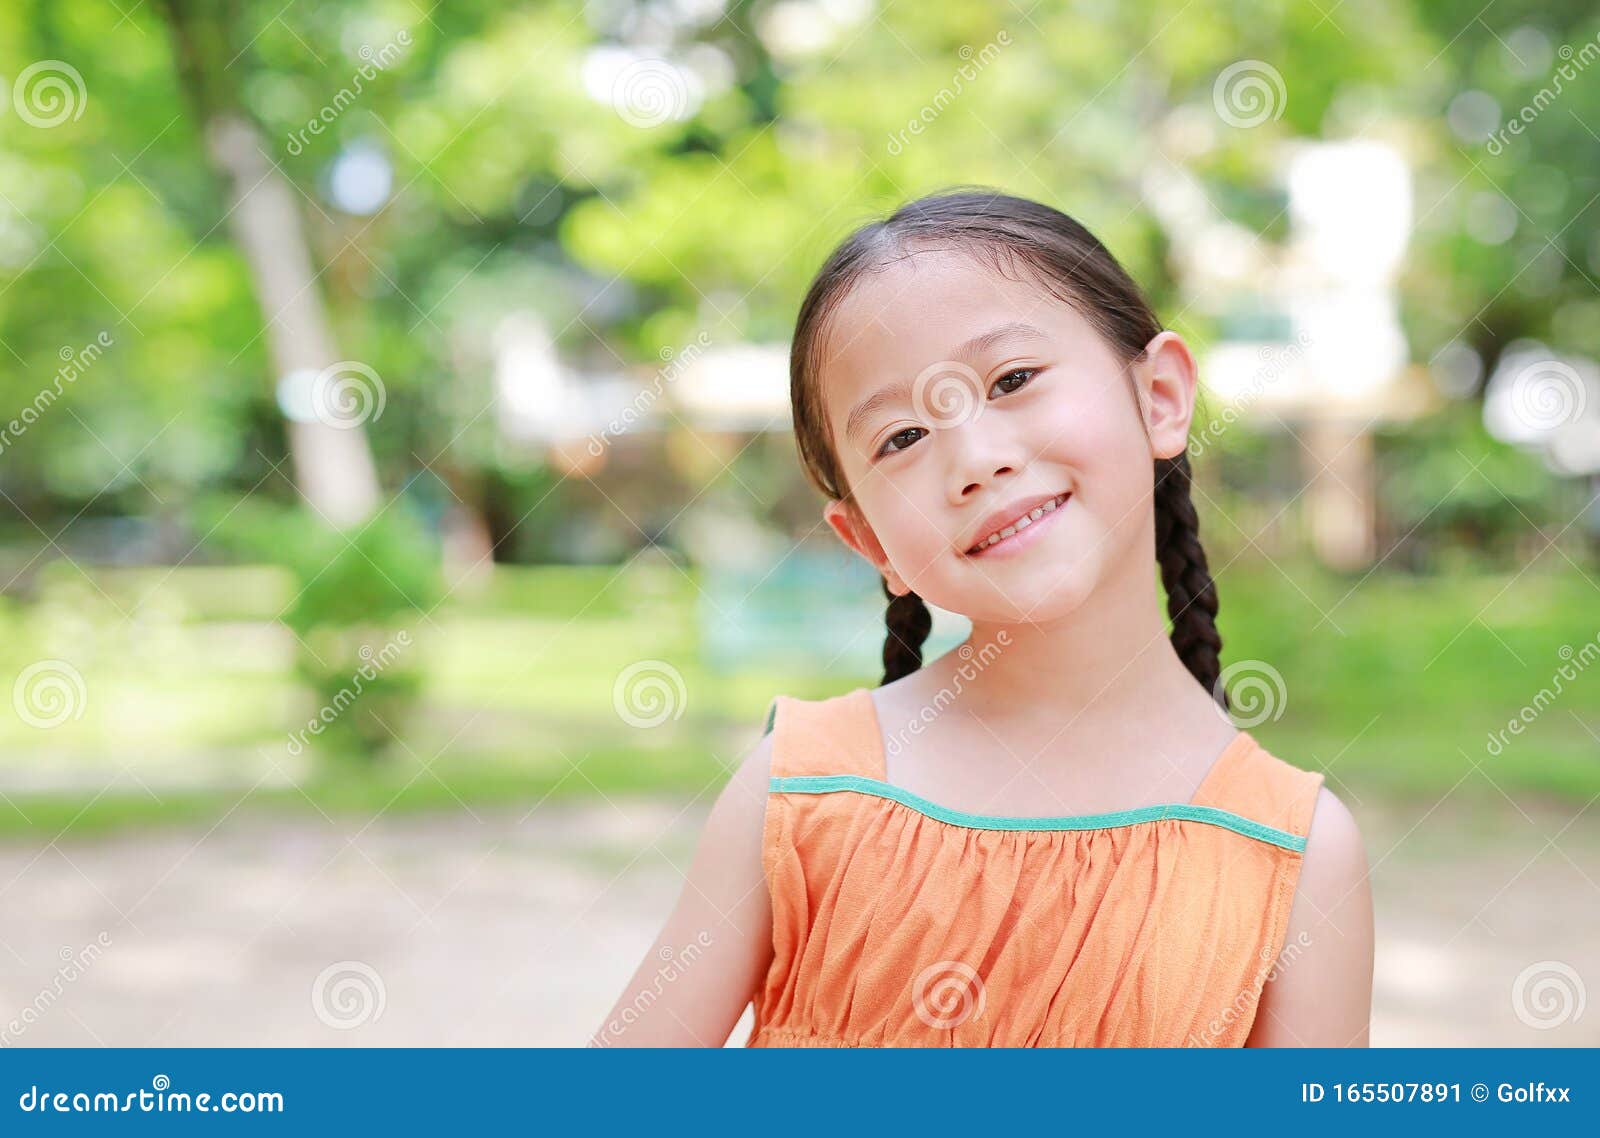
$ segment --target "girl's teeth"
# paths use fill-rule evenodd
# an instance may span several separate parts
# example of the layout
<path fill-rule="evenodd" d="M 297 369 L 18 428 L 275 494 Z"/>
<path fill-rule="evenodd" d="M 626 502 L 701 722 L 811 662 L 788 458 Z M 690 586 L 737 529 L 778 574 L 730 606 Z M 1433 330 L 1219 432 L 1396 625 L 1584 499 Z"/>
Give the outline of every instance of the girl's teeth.
<path fill-rule="evenodd" d="M 985 548 L 1013 535 L 1020 530 L 1032 524 L 1046 513 L 1054 511 L 1060 503 L 1053 499 L 1051 501 L 1029 512 L 1012 525 L 1006 527 L 980 544 L 979 548 Z"/>

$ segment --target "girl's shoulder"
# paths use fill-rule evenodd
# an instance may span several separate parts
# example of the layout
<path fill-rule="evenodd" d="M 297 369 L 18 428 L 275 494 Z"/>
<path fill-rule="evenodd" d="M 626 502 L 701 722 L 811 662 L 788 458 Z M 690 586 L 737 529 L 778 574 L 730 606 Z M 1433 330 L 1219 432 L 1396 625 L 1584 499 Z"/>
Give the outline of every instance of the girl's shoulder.
<path fill-rule="evenodd" d="M 885 766 L 883 744 L 871 689 L 859 686 L 842 694 L 820 699 L 806 699 L 783 694 L 775 695 L 769 705 L 764 737 L 771 745 L 771 775 L 775 778 L 845 775 L 882 779 Z"/>
<path fill-rule="evenodd" d="M 1250 731 L 1242 729 L 1220 756 L 1196 792 L 1191 804 L 1219 809 L 1293 836 L 1302 844 L 1307 837 L 1325 778 L 1324 774 L 1291 763 L 1267 750 Z"/>
<path fill-rule="evenodd" d="M 1311 847 L 1332 845 L 1331 859 L 1348 862 L 1353 841 L 1359 853 L 1359 838 L 1348 810 L 1325 787 L 1325 774 L 1282 758 L 1268 749 L 1248 730 L 1240 730 L 1214 761 L 1184 809 L 1203 808 L 1213 817 L 1219 812 L 1274 836 L 1274 843 L 1294 852 L 1307 850 L 1315 819 L 1326 832 Z M 886 744 L 872 688 L 858 687 L 831 697 L 808 699 L 779 693 L 770 700 L 762 735 L 761 760 L 769 789 L 800 788 L 819 778 L 884 780 L 891 737 Z"/>

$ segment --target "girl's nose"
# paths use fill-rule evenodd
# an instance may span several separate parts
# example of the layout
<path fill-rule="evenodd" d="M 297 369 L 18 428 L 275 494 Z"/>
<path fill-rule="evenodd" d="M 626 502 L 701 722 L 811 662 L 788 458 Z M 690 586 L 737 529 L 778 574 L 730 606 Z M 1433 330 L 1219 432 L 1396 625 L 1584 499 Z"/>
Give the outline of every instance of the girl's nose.
<path fill-rule="evenodd" d="M 948 485 L 952 504 L 960 504 L 994 482 L 1011 476 L 1021 469 L 1022 461 L 1014 441 L 979 420 L 950 429 L 948 442 L 952 457 Z"/>

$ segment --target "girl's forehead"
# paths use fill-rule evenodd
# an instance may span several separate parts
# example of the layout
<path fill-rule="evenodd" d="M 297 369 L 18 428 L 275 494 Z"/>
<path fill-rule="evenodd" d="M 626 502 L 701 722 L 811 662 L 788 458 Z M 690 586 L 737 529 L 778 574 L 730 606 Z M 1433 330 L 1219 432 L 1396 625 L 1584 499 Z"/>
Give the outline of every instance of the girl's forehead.
<path fill-rule="evenodd" d="M 835 327 L 857 342 L 879 339 L 935 339 L 949 331 L 947 322 L 977 320 L 996 309 L 1031 303 L 1037 291 L 1005 277 L 970 256 L 949 250 L 931 250 L 907 255 L 860 276 L 835 314 Z"/>
<path fill-rule="evenodd" d="M 904 375 L 913 376 L 930 365 L 954 359 L 959 347 L 1002 326 L 1026 322 L 1057 341 L 1075 339 L 1087 325 L 1076 312 L 1033 281 L 1004 275 L 968 255 L 942 250 L 915 253 L 861 276 L 832 314 L 820 359 L 828 404 L 848 403 L 858 391 Z"/>

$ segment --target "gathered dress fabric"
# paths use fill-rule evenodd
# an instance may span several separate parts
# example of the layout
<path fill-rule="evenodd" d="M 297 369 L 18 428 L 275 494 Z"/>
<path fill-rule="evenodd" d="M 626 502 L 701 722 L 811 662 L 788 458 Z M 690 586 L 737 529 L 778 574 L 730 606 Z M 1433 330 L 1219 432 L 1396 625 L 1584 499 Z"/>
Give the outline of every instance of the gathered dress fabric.
<path fill-rule="evenodd" d="M 1190 802 L 1068 817 L 998 817 L 951 810 L 887 783 L 884 739 L 869 688 L 825 699 L 774 698 L 768 722 L 774 743 L 761 856 L 772 903 L 773 960 L 755 999 L 755 1023 L 747 1046 L 869 1047 L 1241 1046 L 1254 1024 L 1262 986 L 1274 968 L 1294 967 L 1286 929 L 1321 776 L 1271 756 L 1248 732 L 1239 731 L 1212 765 Z"/>

